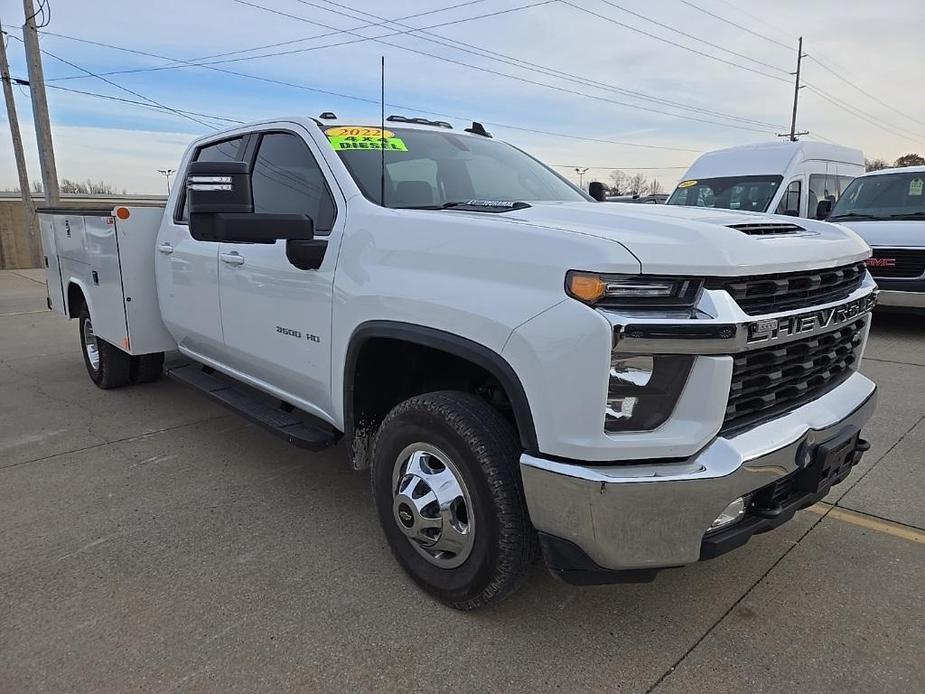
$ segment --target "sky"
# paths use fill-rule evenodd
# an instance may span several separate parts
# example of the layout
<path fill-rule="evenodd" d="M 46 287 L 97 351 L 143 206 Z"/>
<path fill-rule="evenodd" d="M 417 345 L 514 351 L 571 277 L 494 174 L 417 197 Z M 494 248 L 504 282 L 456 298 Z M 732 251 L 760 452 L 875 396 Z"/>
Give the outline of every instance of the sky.
<path fill-rule="evenodd" d="M 727 0 L 412 0 L 398 2 L 299 0 L 48 0 L 52 15 L 41 41 L 59 178 L 102 180 L 133 193 L 163 194 L 166 181 L 156 170 L 175 168 L 190 139 L 246 120 L 334 111 L 339 117 L 369 122 L 379 120 L 379 56 L 386 56 L 386 112 L 445 119 L 459 129 L 478 119 L 495 135 L 525 149 L 576 181 L 575 167 L 590 167 L 583 180 L 607 180 L 612 167 L 655 177 L 669 190 L 700 151 L 769 140 L 790 128 L 797 35 L 805 37 L 798 124 L 814 138 L 860 148 L 866 155 L 892 161 L 906 152 L 925 153 L 925 76 L 920 55 L 925 6 L 920 0 L 884 0 L 874 3 L 851 0 L 778 0 L 772 4 Z M 0 0 L 0 21 L 6 31 L 12 77 L 27 77 L 20 31 L 24 9 L 21 0 Z M 32 180 L 40 178 L 28 88 L 13 88 Z M 0 104 L 0 190 L 18 185 L 5 108 Z M 66 90 L 76 90 L 124 100 L 118 101 Z"/>

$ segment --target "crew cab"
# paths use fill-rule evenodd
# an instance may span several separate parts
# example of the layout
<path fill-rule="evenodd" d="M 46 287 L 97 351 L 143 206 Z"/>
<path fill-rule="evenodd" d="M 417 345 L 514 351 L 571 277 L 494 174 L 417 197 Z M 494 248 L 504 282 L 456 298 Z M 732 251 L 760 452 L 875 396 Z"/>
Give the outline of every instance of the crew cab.
<path fill-rule="evenodd" d="M 88 376 L 103 389 L 169 376 L 311 451 L 339 444 L 349 465 L 370 472 L 373 503 L 395 559 L 424 590 L 456 609 L 473 609 L 502 598 L 521 583 L 538 552 L 554 575 L 576 584 L 651 580 L 658 570 L 709 559 L 785 522 L 846 477 L 868 446 L 859 433 L 875 408 L 876 385 L 858 371 L 877 289 L 864 264 L 871 250 L 854 232 L 836 224 L 716 209 L 601 204 L 523 151 L 492 138 L 478 122 L 460 132 L 446 123 L 392 116 L 377 125 L 323 116 L 258 122 L 198 139 L 187 149 L 165 208 L 44 209 L 40 214 L 51 308 L 76 320 Z"/>
<path fill-rule="evenodd" d="M 832 209 L 828 220 L 842 224 L 854 230 L 872 247 L 873 255 L 867 261 L 869 270 L 880 288 L 879 305 L 892 310 L 925 310 L 925 165 L 903 168 L 874 171 L 855 179 Z"/>

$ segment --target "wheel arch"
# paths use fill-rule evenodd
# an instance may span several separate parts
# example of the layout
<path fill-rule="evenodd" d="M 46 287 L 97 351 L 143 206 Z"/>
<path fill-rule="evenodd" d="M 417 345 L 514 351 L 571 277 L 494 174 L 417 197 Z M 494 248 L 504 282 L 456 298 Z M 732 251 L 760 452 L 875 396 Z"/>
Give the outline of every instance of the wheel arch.
<path fill-rule="evenodd" d="M 81 281 L 72 277 L 68 279 L 65 295 L 67 316 L 71 319 L 79 317 L 80 311 L 83 305 L 87 306 L 88 310 L 92 317 L 93 313 L 92 306 L 87 289 Z"/>
<path fill-rule="evenodd" d="M 522 447 L 527 451 L 538 451 L 537 437 L 532 412 L 523 386 L 517 374 L 507 361 L 495 351 L 469 339 L 455 334 L 434 328 L 395 321 L 369 321 L 358 326 L 351 335 L 346 353 L 345 363 L 343 397 L 345 434 L 348 441 L 352 441 L 356 432 L 357 416 L 357 381 L 358 363 L 365 347 L 371 340 L 382 339 L 407 343 L 439 352 L 472 365 L 493 377 L 501 387 L 507 397 Z"/>

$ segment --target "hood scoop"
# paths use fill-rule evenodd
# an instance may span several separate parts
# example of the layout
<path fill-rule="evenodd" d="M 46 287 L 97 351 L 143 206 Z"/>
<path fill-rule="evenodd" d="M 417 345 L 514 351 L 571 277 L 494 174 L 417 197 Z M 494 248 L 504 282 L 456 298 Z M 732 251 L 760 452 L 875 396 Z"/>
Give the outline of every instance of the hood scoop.
<path fill-rule="evenodd" d="M 729 225 L 729 228 L 735 229 L 745 234 L 759 236 L 785 235 L 807 231 L 803 227 L 790 223 L 779 223 L 757 222 L 755 223 L 749 223 Z"/>

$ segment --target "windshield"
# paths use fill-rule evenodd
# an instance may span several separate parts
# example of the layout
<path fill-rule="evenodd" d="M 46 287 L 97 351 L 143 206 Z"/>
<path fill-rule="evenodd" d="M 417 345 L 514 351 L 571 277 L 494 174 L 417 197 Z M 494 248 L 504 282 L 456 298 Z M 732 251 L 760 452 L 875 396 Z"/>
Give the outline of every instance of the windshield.
<path fill-rule="evenodd" d="M 484 137 L 459 135 L 442 129 L 428 130 L 405 128 L 388 128 L 381 135 L 379 128 L 343 126 L 325 129 L 327 138 L 366 197 L 381 205 L 381 160 L 380 137 L 385 137 L 385 203 L 389 208 L 439 208 L 452 203 L 478 202 L 587 201 L 591 199 L 553 171 L 513 146 Z"/>
<path fill-rule="evenodd" d="M 832 210 L 829 220 L 857 218 L 865 219 L 897 219 L 925 216 L 925 171 L 881 174 L 857 178 L 849 185 Z"/>
<path fill-rule="evenodd" d="M 762 212 L 766 212 L 782 181 L 782 175 L 752 175 L 750 176 L 734 176 L 682 181 L 668 200 L 667 204 Z"/>

